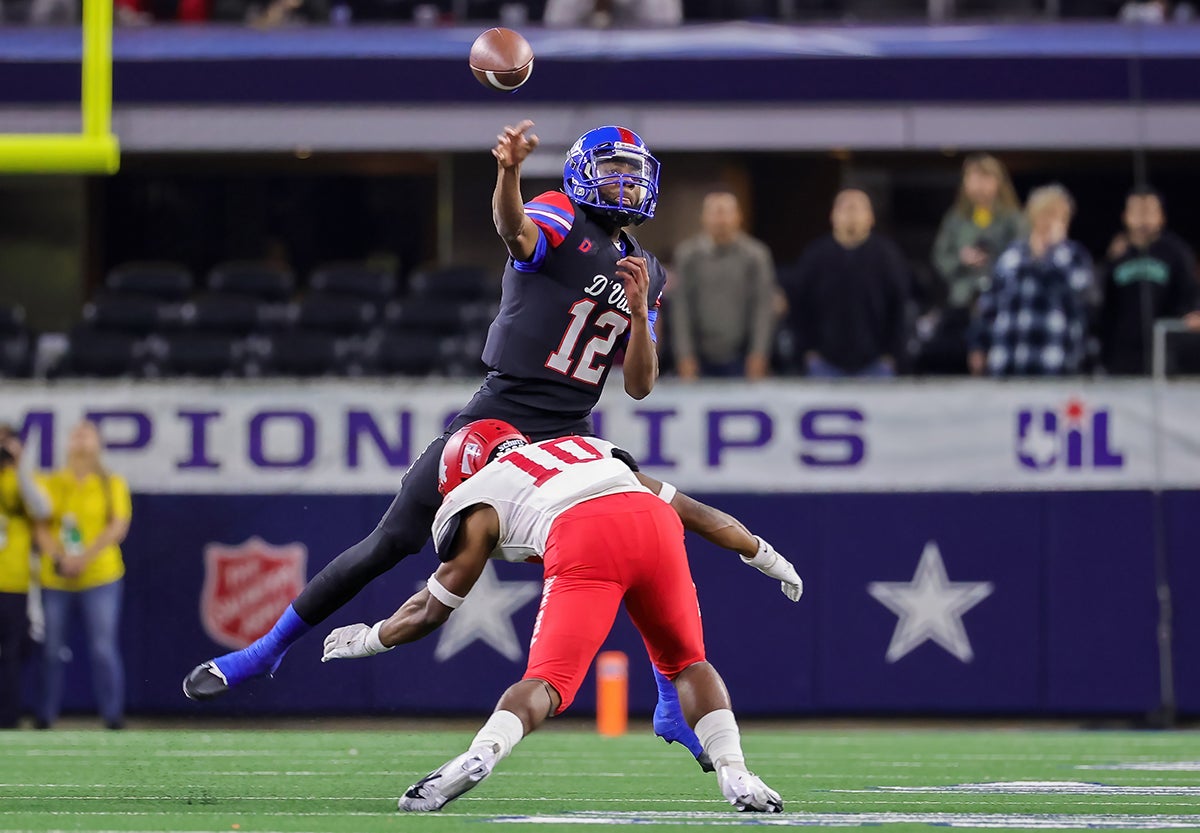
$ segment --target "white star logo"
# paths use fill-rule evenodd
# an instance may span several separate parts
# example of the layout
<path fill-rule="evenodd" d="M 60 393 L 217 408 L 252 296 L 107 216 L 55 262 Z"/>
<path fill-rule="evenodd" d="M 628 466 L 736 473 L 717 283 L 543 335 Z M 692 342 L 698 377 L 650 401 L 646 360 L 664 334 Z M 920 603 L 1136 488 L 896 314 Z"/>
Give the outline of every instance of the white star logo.
<path fill-rule="evenodd" d="M 898 621 L 886 654 L 888 663 L 898 661 L 927 640 L 932 640 L 961 661 L 967 663 L 973 659 L 973 652 L 961 617 L 994 591 L 992 582 L 950 582 L 937 543 L 931 540 L 925 547 L 911 582 L 871 582 L 867 589 L 870 595 L 898 616 Z"/>
<path fill-rule="evenodd" d="M 522 607 L 541 593 L 541 584 L 537 582 L 503 582 L 498 579 L 492 565 L 488 563 L 464 602 L 449 618 L 442 627 L 434 654 L 435 660 L 442 662 L 451 658 L 477 640 L 485 642 L 508 660 L 517 662 L 523 657 L 523 650 L 510 618 Z"/>

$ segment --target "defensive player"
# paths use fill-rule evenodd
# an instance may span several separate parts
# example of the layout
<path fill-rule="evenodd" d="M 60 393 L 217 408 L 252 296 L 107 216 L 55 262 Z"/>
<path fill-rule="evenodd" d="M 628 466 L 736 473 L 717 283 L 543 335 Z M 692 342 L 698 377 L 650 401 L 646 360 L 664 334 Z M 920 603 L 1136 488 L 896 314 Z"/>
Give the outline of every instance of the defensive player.
<path fill-rule="evenodd" d="M 653 217 L 658 198 L 659 164 L 640 137 L 624 127 L 606 126 L 584 133 L 566 154 L 562 191 L 546 192 L 523 205 L 520 184 L 521 164 L 538 145 L 530 120 L 504 129 L 492 150 L 498 169 L 492 203 L 495 226 L 510 255 L 505 268 L 500 310 L 489 331 L 482 358 L 490 370 L 480 390 L 440 437 L 432 442 L 402 479 L 400 491 L 374 531 L 333 560 L 315 576 L 267 634 L 244 649 L 209 660 L 193 669 L 183 681 L 184 692 L 192 699 L 211 699 L 252 677 L 272 673 L 295 641 L 357 594 L 366 584 L 424 546 L 439 502 L 436 468 L 447 436 L 474 419 L 503 418 L 536 440 L 574 434 L 591 435 L 591 412 L 600 395 L 618 347 L 624 346 L 624 388 L 636 400 L 650 394 L 659 373 L 653 328 L 666 275 L 660 263 L 624 230 Z M 680 741 L 699 757 L 700 746 L 680 718 L 672 687 L 660 679 L 661 706 L 656 712 L 656 731 L 668 741 Z"/>
<path fill-rule="evenodd" d="M 782 812 L 781 797 L 747 769 L 727 691 L 719 674 L 706 660 L 698 602 L 684 547 L 680 516 L 668 504 L 676 495 L 674 488 L 651 481 L 660 491 L 647 488 L 606 441 L 575 436 L 531 444 L 513 427 L 496 419 L 468 424 L 453 435 L 443 451 L 439 484 L 446 497 L 433 522 L 433 539 L 442 563 L 419 592 L 386 621 L 336 628 L 326 637 L 323 661 L 370 656 L 432 633 L 461 605 L 492 556 L 512 561 L 543 559 L 545 574 L 543 595 L 531 641 L 528 666 L 523 679 L 509 688 L 467 750 L 409 788 L 399 802 L 401 810 L 435 811 L 481 782 L 526 734 L 569 707 L 622 602 L 642 636 L 654 666 L 676 686 L 686 719 L 715 765 L 722 795 L 739 810 Z M 727 542 L 735 549 L 763 552 L 756 566 L 799 591 L 800 581 L 790 563 L 726 515 Z"/>

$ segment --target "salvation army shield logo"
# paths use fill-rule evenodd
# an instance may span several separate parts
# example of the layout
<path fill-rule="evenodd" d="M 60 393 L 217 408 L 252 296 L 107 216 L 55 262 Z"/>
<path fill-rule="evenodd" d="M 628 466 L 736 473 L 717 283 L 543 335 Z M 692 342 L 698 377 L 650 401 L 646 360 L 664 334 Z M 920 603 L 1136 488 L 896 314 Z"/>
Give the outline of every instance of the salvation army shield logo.
<path fill-rule="evenodd" d="M 294 598 L 301 592 L 306 580 L 306 547 L 298 542 L 280 546 L 271 545 L 256 536 L 239 545 L 209 544 L 205 547 L 205 575 L 200 608 L 202 624 L 206 632 L 215 642 L 232 649 L 240 649 L 267 633 Z"/>

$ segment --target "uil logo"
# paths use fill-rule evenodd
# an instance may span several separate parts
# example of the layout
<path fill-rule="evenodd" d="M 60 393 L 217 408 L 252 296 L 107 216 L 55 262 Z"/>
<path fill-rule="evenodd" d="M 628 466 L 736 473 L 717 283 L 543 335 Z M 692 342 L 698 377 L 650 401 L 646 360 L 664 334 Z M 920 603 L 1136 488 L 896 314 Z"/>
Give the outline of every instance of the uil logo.
<path fill-rule="evenodd" d="M 1124 455 L 1113 447 L 1111 433 L 1112 422 L 1110 410 L 1102 408 L 1090 410 L 1080 399 L 1072 398 L 1061 409 L 1027 408 L 1019 411 L 1017 417 L 1016 455 L 1021 467 L 1040 471 L 1055 470 L 1115 469 L 1124 466 Z"/>

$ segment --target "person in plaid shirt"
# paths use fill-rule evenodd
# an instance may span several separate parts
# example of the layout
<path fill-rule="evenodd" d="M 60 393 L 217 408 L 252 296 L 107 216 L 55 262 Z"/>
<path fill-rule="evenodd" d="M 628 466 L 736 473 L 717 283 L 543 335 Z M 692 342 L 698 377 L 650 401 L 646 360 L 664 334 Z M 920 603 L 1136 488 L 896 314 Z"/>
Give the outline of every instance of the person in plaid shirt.
<path fill-rule="evenodd" d="M 1008 376 L 1064 375 L 1079 373 L 1083 367 L 1090 310 L 1097 300 L 1092 261 L 1083 246 L 1066 238 L 1075 205 L 1065 187 L 1054 184 L 1035 189 L 1028 197 L 1025 211 L 1030 230 L 1028 237 L 1011 245 L 997 260 L 991 281 L 979 297 L 971 335 L 970 371 L 975 375 Z"/>

